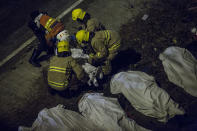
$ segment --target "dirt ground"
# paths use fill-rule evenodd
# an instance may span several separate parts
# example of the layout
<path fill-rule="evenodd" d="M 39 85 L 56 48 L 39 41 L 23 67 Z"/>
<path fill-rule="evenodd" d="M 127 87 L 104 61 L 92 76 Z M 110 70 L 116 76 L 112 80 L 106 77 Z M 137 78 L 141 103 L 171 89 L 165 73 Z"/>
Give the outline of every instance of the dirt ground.
<path fill-rule="evenodd" d="M 182 116 L 177 116 L 171 120 L 166 124 L 159 123 L 150 119 L 152 118 L 145 117 L 138 112 L 134 110 L 131 106 L 127 107 L 130 104 L 122 102 L 120 103 L 130 112 L 133 119 L 138 123 L 150 129 L 157 130 L 188 130 L 188 125 L 197 120 L 197 99 L 188 94 L 179 87 L 169 82 L 167 77 L 164 71 L 163 66 L 159 58 L 159 54 L 163 52 L 167 47 L 174 46 L 183 47 L 187 47 L 190 43 L 195 41 L 192 37 L 190 30 L 191 28 L 196 26 L 196 21 L 195 14 L 187 11 L 188 1 L 184 0 L 183 1 L 169 0 L 162 0 L 157 2 L 145 3 L 146 10 L 139 15 L 135 18 L 131 20 L 126 24 L 122 26 L 120 33 L 122 37 L 123 43 L 129 47 L 127 48 L 134 50 L 141 55 L 141 60 L 139 60 L 139 56 L 134 55 L 133 60 L 138 62 L 129 66 L 128 69 L 133 70 L 139 70 L 147 73 L 150 75 L 154 76 L 159 86 L 168 92 L 172 99 L 180 104 L 186 111 L 186 115 Z M 146 13 L 149 17 L 144 21 L 140 18 Z M 195 57 L 196 52 L 192 52 Z M 195 48 L 191 48 L 196 51 L 196 45 Z M 122 101 L 126 101 L 123 97 Z"/>

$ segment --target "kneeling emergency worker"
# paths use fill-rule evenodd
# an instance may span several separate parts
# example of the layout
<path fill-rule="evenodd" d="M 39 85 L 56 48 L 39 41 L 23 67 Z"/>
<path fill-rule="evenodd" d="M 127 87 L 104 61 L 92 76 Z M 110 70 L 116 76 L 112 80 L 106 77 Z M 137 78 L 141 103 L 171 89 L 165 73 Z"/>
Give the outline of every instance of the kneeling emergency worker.
<path fill-rule="evenodd" d="M 92 53 L 89 54 L 89 58 L 88 60 L 90 64 L 95 63 L 101 63 L 103 73 L 105 74 L 103 75 L 109 75 L 111 72 L 111 62 L 119 52 L 121 47 L 121 39 L 118 33 L 114 31 L 110 30 L 106 30 L 95 32 L 89 32 L 85 30 L 81 30 L 77 32 L 76 37 L 78 43 L 82 48 L 86 48 L 86 46 L 90 46 L 93 50 L 92 49 Z"/>
<path fill-rule="evenodd" d="M 91 18 L 90 14 L 80 8 L 76 9 L 75 8 L 72 12 L 72 17 L 73 21 L 76 21 L 81 24 L 81 28 L 80 26 L 79 30 L 83 29 L 87 31 L 92 32 L 103 30 L 105 30 L 105 27 L 95 18 Z"/>
<path fill-rule="evenodd" d="M 57 45 L 57 56 L 53 56 L 50 61 L 50 65 L 48 71 L 48 76 L 47 81 L 48 79 L 48 84 L 50 87 L 51 88 L 58 91 L 63 91 L 67 89 L 76 88 L 80 88 L 80 85 L 87 83 L 87 82 L 89 79 L 88 75 L 84 72 L 83 68 L 76 62 L 76 60 L 71 57 L 71 53 L 69 47 L 69 43 L 66 41 L 60 41 Z M 80 83 L 79 85 L 75 85 L 76 83 Z"/>

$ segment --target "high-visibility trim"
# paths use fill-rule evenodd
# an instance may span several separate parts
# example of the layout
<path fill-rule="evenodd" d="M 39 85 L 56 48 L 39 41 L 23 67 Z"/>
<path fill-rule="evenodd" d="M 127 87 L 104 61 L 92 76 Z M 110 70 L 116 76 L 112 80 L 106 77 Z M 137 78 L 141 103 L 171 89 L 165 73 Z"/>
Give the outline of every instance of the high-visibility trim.
<path fill-rule="evenodd" d="M 53 66 L 50 66 L 49 69 L 49 71 L 59 72 L 62 73 L 66 73 L 66 68 L 62 68 Z"/>
<path fill-rule="evenodd" d="M 117 42 L 113 45 L 111 45 L 113 46 L 108 49 L 110 51 L 115 50 L 120 47 L 120 40 Z"/>
<path fill-rule="evenodd" d="M 62 73 L 66 73 L 66 71 L 62 71 L 57 69 L 49 69 L 49 71 L 59 72 Z"/>
<path fill-rule="evenodd" d="M 96 55 L 99 57 L 101 56 L 101 53 L 99 52 L 98 51 Z"/>
<path fill-rule="evenodd" d="M 55 21 L 50 27 L 51 29 L 55 27 L 57 25 L 58 21 Z"/>
<path fill-rule="evenodd" d="M 57 20 L 53 18 L 49 18 L 49 19 L 46 23 L 44 27 L 45 27 L 46 30 L 50 32 L 52 30 L 51 25 Z"/>
<path fill-rule="evenodd" d="M 51 69 L 53 68 L 54 69 L 58 69 L 66 71 L 66 68 L 64 68 L 53 66 L 48 67 Z"/>
<path fill-rule="evenodd" d="M 109 42 L 110 38 L 110 34 L 109 31 L 107 31 L 108 37 L 107 41 Z"/>
<path fill-rule="evenodd" d="M 91 53 L 90 52 L 89 57 L 93 58 L 95 56 L 93 55 L 95 54 Z"/>
<path fill-rule="evenodd" d="M 106 44 L 109 42 L 110 38 L 110 34 L 108 30 L 107 30 L 105 31 L 104 31 L 107 42 L 106 40 Z"/>
<path fill-rule="evenodd" d="M 57 87 L 64 87 L 66 85 L 63 83 L 59 83 L 51 81 L 48 81 L 49 85 Z"/>

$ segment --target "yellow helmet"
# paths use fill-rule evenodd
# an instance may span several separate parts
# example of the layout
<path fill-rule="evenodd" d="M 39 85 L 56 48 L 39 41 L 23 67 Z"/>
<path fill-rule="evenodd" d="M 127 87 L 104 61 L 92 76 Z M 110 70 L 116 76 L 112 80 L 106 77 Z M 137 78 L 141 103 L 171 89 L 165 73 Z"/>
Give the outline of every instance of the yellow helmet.
<path fill-rule="evenodd" d="M 74 9 L 72 12 L 72 18 L 75 22 L 78 18 L 79 19 L 83 20 L 86 13 L 86 12 L 81 9 L 82 8 L 77 8 L 79 9 Z"/>
<path fill-rule="evenodd" d="M 69 42 L 67 41 L 60 41 L 57 45 L 57 49 L 58 53 L 66 51 L 69 51 Z"/>
<path fill-rule="evenodd" d="M 88 42 L 89 40 L 89 32 L 85 30 L 81 30 L 77 32 L 76 35 L 77 42 L 81 45 L 83 45 L 85 40 L 85 42 Z"/>

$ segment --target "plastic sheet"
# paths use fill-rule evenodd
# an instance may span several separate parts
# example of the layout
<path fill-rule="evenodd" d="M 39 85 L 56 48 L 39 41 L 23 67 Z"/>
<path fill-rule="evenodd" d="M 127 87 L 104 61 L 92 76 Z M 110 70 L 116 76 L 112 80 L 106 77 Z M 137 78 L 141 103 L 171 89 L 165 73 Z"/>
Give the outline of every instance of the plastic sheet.
<path fill-rule="evenodd" d="M 166 91 L 158 87 L 153 77 L 148 75 L 145 73 L 137 71 L 130 71 L 126 72 L 121 72 L 115 75 L 112 79 L 110 85 L 110 89 L 112 94 L 115 94 L 122 93 L 128 100 L 135 109 L 140 112 L 147 116 L 153 117 L 157 119 L 158 121 L 162 122 L 166 122 L 177 114 L 184 114 L 184 110 L 180 108 L 179 109 L 179 104 L 178 104 L 172 100 Z"/>
<path fill-rule="evenodd" d="M 164 52 L 160 54 L 159 58 L 162 62 L 164 67 L 164 69 L 168 77 L 169 81 L 170 81 L 178 86 L 183 88 L 185 91 L 193 96 L 197 97 L 197 61 L 191 53 L 187 50 L 183 48 L 175 47 L 168 47 Z"/>

